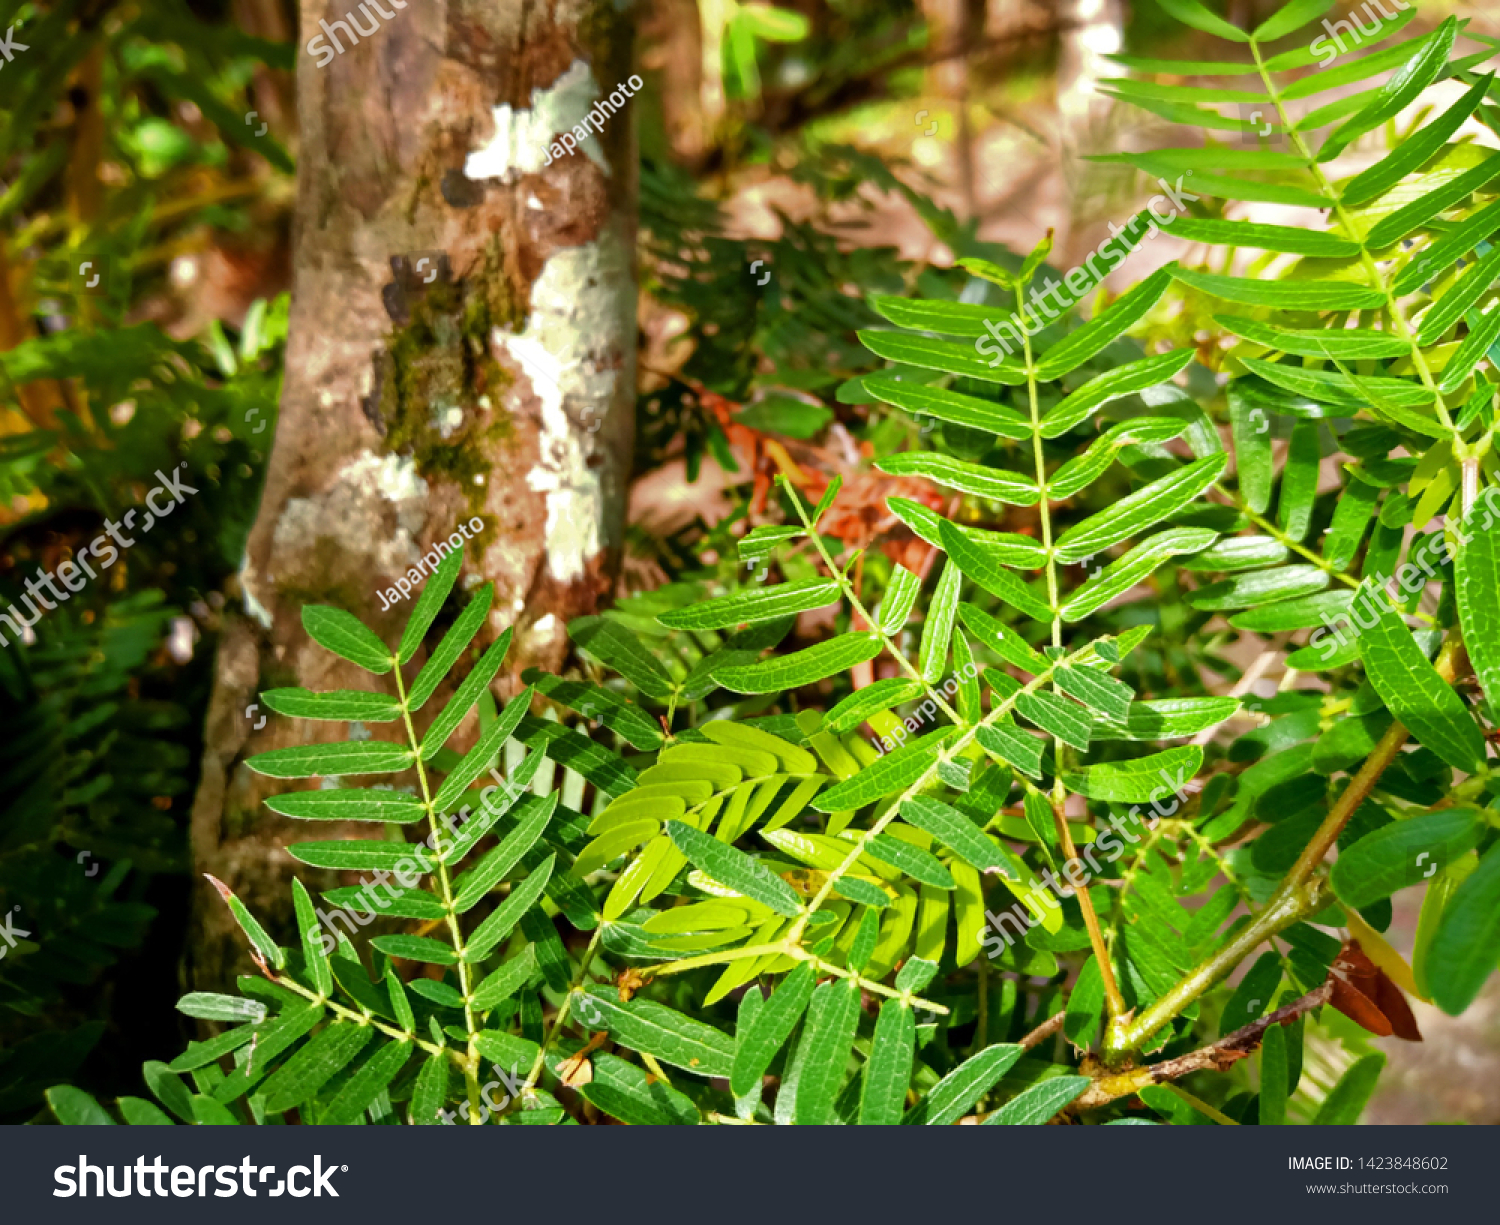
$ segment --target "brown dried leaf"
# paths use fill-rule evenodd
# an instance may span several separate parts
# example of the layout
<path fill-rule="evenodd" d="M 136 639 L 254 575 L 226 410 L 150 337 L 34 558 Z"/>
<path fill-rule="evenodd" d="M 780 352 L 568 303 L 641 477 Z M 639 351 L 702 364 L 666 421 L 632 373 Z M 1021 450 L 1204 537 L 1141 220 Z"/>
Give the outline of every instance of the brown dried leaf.
<path fill-rule="evenodd" d="M 1422 1041 L 1415 1018 L 1399 988 L 1361 949 L 1357 940 L 1350 939 L 1345 944 L 1328 972 L 1332 988 L 1331 1004 L 1357 1024 L 1378 1036 L 1397 1036 L 1410 1041 Z"/>

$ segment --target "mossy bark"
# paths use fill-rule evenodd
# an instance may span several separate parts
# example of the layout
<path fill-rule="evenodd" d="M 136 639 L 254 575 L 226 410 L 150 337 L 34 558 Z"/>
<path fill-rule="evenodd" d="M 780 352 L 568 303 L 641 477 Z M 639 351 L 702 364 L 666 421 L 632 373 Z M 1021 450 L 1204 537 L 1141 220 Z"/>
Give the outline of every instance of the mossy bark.
<path fill-rule="evenodd" d="M 198 878 L 187 978 L 197 989 L 220 989 L 251 967 L 242 938 L 202 873 L 222 878 L 282 941 L 293 934 L 287 842 L 333 836 L 380 836 L 372 828 L 324 830 L 286 821 L 265 809 L 264 796 L 288 786 L 250 773 L 244 758 L 276 747 L 367 734 L 346 726 L 271 716 L 259 731 L 245 712 L 271 686 L 378 688 L 385 684 L 309 642 L 299 616 L 304 603 L 339 604 L 394 644 L 416 596 L 383 610 L 380 596 L 436 544 L 476 517 L 482 525 L 467 544 L 461 589 L 493 579 L 497 594 L 479 648 L 512 623 L 518 632 L 500 687 L 514 689 L 522 667 L 561 664 L 568 619 L 593 610 L 609 590 L 618 559 L 633 422 L 635 151 L 630 104 L 613 108 L 574 155 L 545 159 L 553 137 L 631 77 L 631 20 L 608 0 L 580 0 L 543 11 L 515 0 L 450 0 L 407 4 L 312 0 L 302 5 L 297 74 L 301 138 L 293 306 L 280 417 L 261 506 L 240 575 L 244 611 L 222 641 L 192 832 Z M 311 885 L 333 885 L 332 878 L 298 867 Z"/>

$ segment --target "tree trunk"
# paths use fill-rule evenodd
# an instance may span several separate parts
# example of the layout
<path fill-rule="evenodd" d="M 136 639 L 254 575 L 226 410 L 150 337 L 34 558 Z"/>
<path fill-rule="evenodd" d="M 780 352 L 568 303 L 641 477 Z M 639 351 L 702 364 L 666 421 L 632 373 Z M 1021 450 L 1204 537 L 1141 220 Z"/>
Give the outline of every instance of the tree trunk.
<path fill-rule="evenodd" d="M 345 725 L 246 715 L 264 688 L 372 688 L 386 684 L 312 644 L 300 624 L 304 603 L 343 606 L 394 645 L 424 578 L 418 559 L 476 519 L 458 590 L 492 579 L 497 592 L 481 646 L 512 623 L 517 631 L 502 684 L 514 691 L 520 668 L 561 664 L 568 619 L 593 610 L 610 589 L 618 558 L 633 427 L 635 332 L 634 252 L 636 159 L 630 110 L 598 110 L 576 154 L 549 158 L 549 145 L 631 77 L 632 28 L 610 0 L 565 0 L 550 11 L 508 0 L 308 1 L 302 7 L 298 60 L 300 155 L 294 287 L 284 391 L 263 499 L 240 574 L 245 616 L 228 624 L 221 645 L 191 837 L 198 871 L 188 977 L 197 988 L 221 987 L 250 965 L 241 935 L 201 873 L 220 877 L 283 940 L 292 930 L 287 842 L 355 832 L 317 830 L 276 817 L 261 802 L 282 785 L 249 772 L 243 759 L 271 748 L 367 733 Z M 413 593 L 383 611 L 383 594 L 406 575 Z M 370 734 L 393 738 L 393 725 L 378 725 Z"/>

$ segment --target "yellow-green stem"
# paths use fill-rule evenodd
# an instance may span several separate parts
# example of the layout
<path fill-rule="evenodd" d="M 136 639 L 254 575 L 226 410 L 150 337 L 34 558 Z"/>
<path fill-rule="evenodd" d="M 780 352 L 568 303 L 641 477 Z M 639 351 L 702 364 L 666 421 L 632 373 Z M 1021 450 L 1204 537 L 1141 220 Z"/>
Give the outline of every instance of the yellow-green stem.
<path fill-rule="evenodd" d="M 1061 649 L 1061 607 L 1056 561 L 1053 549 L 1049 491 L 1042 437 L 1036 371 L 1022 292 L 1024 287 L 1018 284 L 1015 290 L 1018 317 L 1021 321 L 1036 483 L 1039 490 L 1038 510 L 1045 555 L 1049 607 L 1052 613 L 1051 637 L 1054 648 Z M 1100 968 L 1109 1017 L 1115 1017 L 1124 1012 L 1125 1007 L 1087 884 L 1075 890 L 1096 960 Z M 1057 773 L 1051 797 L 1051 804 L 1062 847 L 1070 863 L 1078 858 L 1065 813 L 1066 793 L 1061 776 L 1064 745 L 1054 736 L 1054 750 Z"/>
<path fill-rule="evenodd" d="M 456 955 L 467 1039 L 464 1069 L 467 1093 L 470 1104 L 469 1119 L 474 1126 L 482 1123 L 480 1088 L 477 1073 L 479 1057 L 475 1041 L 476 1029 L 471 999 L 472 990 L 471 969 L 464 957 L 464 943 L 456 911 L 445 857 L 435 854 L 436 870 L 447 925 Z M 414 756 L 417 775 L 433 847 L 438 845 L 440 832 L 438 819 L 421 756 L 421 742 L 416 734 L 409 709 L 399 658 L 393 657 L 393 672 L 405 728 Z"/>

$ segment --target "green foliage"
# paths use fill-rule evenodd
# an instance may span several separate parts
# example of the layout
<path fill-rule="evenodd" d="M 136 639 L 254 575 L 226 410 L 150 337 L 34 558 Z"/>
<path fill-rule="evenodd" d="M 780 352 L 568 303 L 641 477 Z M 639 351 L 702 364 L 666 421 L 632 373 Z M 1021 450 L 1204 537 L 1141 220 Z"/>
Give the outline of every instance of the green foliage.
<path fill-rule="evenodd" d="M 122 1088 L 138 1079 L 118 1053 L 145 1032 L 173 1034 L 173 1017 L 143 964 L 172 965 L 183 924 L 156 906 L 181 895 L 188 874 L 187 810 L 202 752 L 201 731 L 224 588 L 240 561 L 256 503 L 278 397 L 287 299 L 254 302 L 236 330 L 214 322 L 200 339 L 150 321 L 171 316 L 169 266 L 179 254 L 197 260 L 210 243 L 247 230 L 255 211 L 244 183 L 250 167 L 292 169 L 276 138 L 244 123 L 246 86 L 259 66 L 288 67 L 292 51 L 204 19 L 181 0 L 90 7 L 44 2 L 7 5 L 2 23 L 25 48 L 8 66 L 7 104 L 1 117 L 0 310 L 0 611 L 11 612 L 28 594 L 23 582 L 72 563 L 116 521 L 135 543 L 23 632 L 0 622 L 0 791 L 0 909 L 31 935 L 0 961 L 0 1121 L 24 1121 L 43 1106 L 43 1090 L 89 1063 L 89 1084 Z M 142 534 L 143 498 L 161 478 L 172 473 L 191 493 L 173 509 L 171 523 Z M 132 1122 L 155 1109 L 137 1099 L 121 1099 Z M 79 269 L 86 261 L 100 278 L 92 287 Z M 127 965 L 142 986 L 122 990 Z"/>
<path fill-rule="evenodd" d="M 396 877 L 375 905 L 412 928 L 356 945 L 331 933 L 299 883 L 299 947 L 284 948 L 225 890 L 264 977 L 242 979 L 242 997 L 189 995 L 184 1012 L 233 1027 L 146 1077 L 163 1108 L 182 1120 L 345 1122 L 704 1122 L 1042 1125 L 1066 1110 L 1086 1123 L 1357 1122 L 1385 1060 L 1359 1051 L 1321 1101 L 1300 1090 L 1306 1018 L 1319 1017 L 1346 931 L 1381 981 L 1359 1023 L 1399 1020 L 1398 985 L 1454 1014 L 1471 1004 L 1495 967 L 1500 863 L 1488 734 L 1495 725 L 1495 343 L 1486 149 L 1450 142 L 1464 118 L 1496 116 L 1455 20 L 1385 49 L 1369 38 L 1336 69 L 1310 74 L 1305 42 L 1321 6 L 1297 0 L 1247 33 L 1192 0 L 1161 0 L 1171 16 L 1228 44 L 1223 64 L 1120 59 L 1145 74 L 1232 77 L 1236 88 L 1116 80 L 1118 98 L 1210 134 L 1202 146 L 1116 156 L 1150 176 L 1192 172 L 1200 198 L 1179 233 L 1214 252 L 1211 271 L 1175 261 L 1086 313 L 1042 320 L 1032 289 L 1053 281 L 1050 238 L 1003 266 L 959 242 L 960 268 L 907 281 L 900 265 L 862 279 L 869 305 L 826 291 L 805 326 L 818 347 L 838 333 L 831 366 L 781 348 L 774 372 L 866 412 L 882 473 L 952 491 L 928 502 L 889 496 L 904 552 L 859 551 L 830 527 L 853 497 L 834 479 L 817 502 L 783 478 L 769 507 L 785 519 L 720 539 L 722 563 L 572 622 L 579 678 L 525 674 L 529 687 L 498 709 L 491 693 L 511 632 L 478 650 L 492 592 L 472 592 L 443 641 L 418 663 L 453 576 L 434 578 L 395 649 L 338 609 L 304 610 L 312 639 L 370 673 L 370 694 L 272 691 L 266 702 L 308 718 L 372 720 L 392 738 L 311 743 L 250 759 L 269 778 L 338 780 L 269 801 L 287 816 L 370 821 L 369 839 L 293 843 L 300 863 Z M 1329 178 L 1331 161 L 1447 78 L 1467 87 L 1461 101 L 1399 133 L 1391 152 L 1348 181 Z M 1426 891 L 1411 966 L 1383 938 L 1393 893 Z M 1280 149 L 1244 150 L 1215 138 L 1245 125 L 1225 107 L 1274 112 Z M 1273 227 L 1224 215 L 1241 200 L 1328 210 L 1318 224 Z M 48 1098 L 62 1122 L 99 1121 L 105 1108 L 65 1085 Z M 1285 650 L 1286 676 L 1270 697 L 1239 664 Z M 702 265 L 664 290 L 711 314 Z M 719 396 L 751 386 L 749 370 L 724 368 L 701 382 Z M 1294 118 L 1287 106 L 1342 84 L 1365 88 Z M 1250 1026 L 1253 1062 L 1203 1050 Z M 737 559 L 767 576 L 730 587 L 721 578 Z M 704 422 L 689 455 L 719 447 L 723 430 Z M 815 613 L 828 632 L 811 643 L 788 636 Z M 148 1102 L 120 1099 L 127 1121 L 160 1114 Z M 324 896 L 335 907 L 371 893 L 349 886 Z"/>

